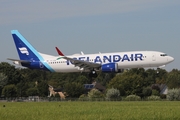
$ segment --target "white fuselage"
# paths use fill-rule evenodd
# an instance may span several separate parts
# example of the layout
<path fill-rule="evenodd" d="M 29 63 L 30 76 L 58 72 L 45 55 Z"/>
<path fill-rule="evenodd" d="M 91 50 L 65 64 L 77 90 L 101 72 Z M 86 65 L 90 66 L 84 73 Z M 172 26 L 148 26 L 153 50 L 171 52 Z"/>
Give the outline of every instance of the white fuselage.
<path fill-rule="evenodd" d="M 174 58 L 164 53 L 156 51 L 141 51 L 119 52 L 108 53 L 90 54 L 85 54 L 68 56 L 64 56 L 61 51 L 57 49 L 57 51 L 60 56 L 54 56 L 41 53 L 38 52 L 21 34 L 16 30 L 12 30 L 11 33 L 20 59 L 15 59 L 7 58 L 12 61 L 16 64 L 32 69 L 36 69 L 47 70 L 53 72 L 72 72 L 87 71 L 91 71 L 90 76 L 96 77 L 95 72 L 96 70 L 100 70 L 103 72 L 118 72 L 122 69 L 133 68 L 157 67 L 161 67 L 166 65 L 174 60 Z"/>
<path fill-rule="evenodd" d="M 164 53 L 155 51 L 133 51 L 131 52 L 124 52 L 108 53 L 92 54 L 80 55 L 76 55 L 68 56 L 66 57 L 73 58 L 79 60 L 87 61 L 95 63 L 103 64 L 112 63 L 117 63 L 118 65 L 118 69 L 137 68 L 158 67 L 164 66 L 169 63 L 173 61 L 174 59 L 173 57 L 169 56 Z M 50 66 L 54 71 L 55 72 L 78 72 L 83 70 L 84 71 L 90 71 L 88 70 L 84 70 L 84 69 L 74 65 L 69 61 L 65 59 L 63 59 L 63 56 L 51 56 L 43 54 L 41 54 L 44 59 L 43 63 L 44 62 Z"/>

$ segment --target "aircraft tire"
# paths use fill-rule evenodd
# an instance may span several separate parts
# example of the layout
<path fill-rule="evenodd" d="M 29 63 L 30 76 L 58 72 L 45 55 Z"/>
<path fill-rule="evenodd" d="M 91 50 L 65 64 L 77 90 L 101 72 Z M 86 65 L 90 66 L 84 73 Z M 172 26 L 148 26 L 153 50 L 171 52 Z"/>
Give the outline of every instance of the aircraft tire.
<path fill-rule="evenodd" d="M 93 70 L 89 73 L 89 77 L 92 78 L 96 78 L 97 76 L 97 74 L 95 70 Z"/>

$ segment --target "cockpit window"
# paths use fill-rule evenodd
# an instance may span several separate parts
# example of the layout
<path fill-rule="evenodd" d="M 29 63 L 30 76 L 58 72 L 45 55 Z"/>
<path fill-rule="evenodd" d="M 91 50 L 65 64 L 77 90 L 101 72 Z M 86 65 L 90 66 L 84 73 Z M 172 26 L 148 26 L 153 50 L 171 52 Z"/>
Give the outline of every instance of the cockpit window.
<path fill-rule="evenodd" d="M 167 54 L 160 54 L 160 56 L 167 56 Z"/>

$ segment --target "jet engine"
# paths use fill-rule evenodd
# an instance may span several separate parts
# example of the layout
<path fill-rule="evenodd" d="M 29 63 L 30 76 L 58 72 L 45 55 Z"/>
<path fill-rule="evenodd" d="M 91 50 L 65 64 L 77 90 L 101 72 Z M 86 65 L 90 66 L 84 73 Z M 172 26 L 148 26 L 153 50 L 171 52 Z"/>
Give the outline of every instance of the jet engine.
<path fill-rule="evenodd" d="M 116 63 L 106 63 L 108 64 L 103 64 L 101 67 L 102 72 L 119 72 L 118 68 L 118 64 Z"/>

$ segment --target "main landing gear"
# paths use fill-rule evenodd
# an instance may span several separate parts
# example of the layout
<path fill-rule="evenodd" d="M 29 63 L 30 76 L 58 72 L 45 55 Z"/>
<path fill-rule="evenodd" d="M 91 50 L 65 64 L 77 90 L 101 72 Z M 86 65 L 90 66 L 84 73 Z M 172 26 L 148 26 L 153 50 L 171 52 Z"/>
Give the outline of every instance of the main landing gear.
<path fill-rule="evenodd" d="M 94 69 L 92 70 L 91 70 L 89 74 L 90 80 L 90 84 L 93 84 L 91 83 L 95 81 L 92 79 L 97 77 L 97 73 Z"/>
<path fill-rule="evenodd" d="M 97 76 L 97 74 L 95 70 L 94 69 L 90 71 L 89 76 L 91 78 L 96 78 Z"/>
<path fill-rule="evenodd" d="M 157 75 L 159 72 L 160 68 L 157 68 Z"/>

